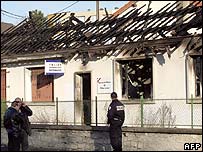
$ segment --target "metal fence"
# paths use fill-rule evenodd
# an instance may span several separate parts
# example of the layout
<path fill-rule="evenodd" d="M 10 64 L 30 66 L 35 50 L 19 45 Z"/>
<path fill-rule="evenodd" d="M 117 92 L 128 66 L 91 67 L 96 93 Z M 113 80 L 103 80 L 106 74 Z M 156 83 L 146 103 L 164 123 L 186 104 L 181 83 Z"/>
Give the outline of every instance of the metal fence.
<path fill-rule="evenodd" d="M 173 128 L 202 128 L 202 99 L 159 99 L 147 100 L 142 98 L 138 100 L 121 100 L 125 107 L 125 121 L 123 126 L 140 127 L 150 127 Z M 31 124 L 44 124 L 67 125 L 80 125 L 103 126 L 107 126 L 107 113 L 108 107 L 111 101 L 109 100 L 98 100 L 96 97 L 95 100 L 71 101 L 61 101 L 56 98 L 56 100 L 52 102 L 25 102 L 32 110 L 33 114 L 30 118 Z M 5 105 L 10 106 L 10 102 L 1 102 L 4 106 L 4 110 L 1 109 L 1 115 L 3 115 L 5 110 Z"/>

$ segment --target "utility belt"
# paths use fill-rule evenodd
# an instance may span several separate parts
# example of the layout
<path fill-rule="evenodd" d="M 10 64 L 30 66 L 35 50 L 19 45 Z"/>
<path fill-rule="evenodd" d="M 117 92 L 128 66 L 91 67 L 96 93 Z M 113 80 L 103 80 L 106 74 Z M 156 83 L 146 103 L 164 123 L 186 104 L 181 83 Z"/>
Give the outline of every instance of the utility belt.
<path fill-rule="evenodd" d="M 124 122 L 120 119 L 118 118 L 113 118 L 110 124 L 111 124 L 112 128 L 113 126 L 116 127 L 121 127 L 123 123 Z"/>

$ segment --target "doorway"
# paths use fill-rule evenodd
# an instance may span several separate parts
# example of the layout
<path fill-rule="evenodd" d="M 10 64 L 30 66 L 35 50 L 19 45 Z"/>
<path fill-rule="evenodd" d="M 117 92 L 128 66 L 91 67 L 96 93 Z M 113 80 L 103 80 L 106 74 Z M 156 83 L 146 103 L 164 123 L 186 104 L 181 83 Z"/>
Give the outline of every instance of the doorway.
<path fill-rule="evenodd" d="M 75 109 L 75 124 L 81 124 L 90 125 L 91 123 L 91 73 L 87 72 L 88 73 L 75 73 L 75 105 L 74 103 Z"/>

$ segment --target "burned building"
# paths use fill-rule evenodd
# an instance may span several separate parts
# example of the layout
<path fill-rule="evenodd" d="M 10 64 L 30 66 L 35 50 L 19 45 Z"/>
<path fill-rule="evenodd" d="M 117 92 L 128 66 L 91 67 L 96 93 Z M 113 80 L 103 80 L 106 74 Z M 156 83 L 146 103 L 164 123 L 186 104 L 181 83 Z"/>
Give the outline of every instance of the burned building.
<path fill-rule="evenodd" d="M 51 107 L 42 107 L 45 108 L 51 108 L 54 114 L 56 101 L 64 101 L 59 104 L 59 119 L 65 123 L 70 124 L 89 124 L 94 125 L 96 121 L 95 115 L 99 114 L 98 122 L 105 125 L 106 117 L 106 106 L 110 101 L 110 92 L 116 91 L 120 100 L 124 102 L 129 111 L 125 125 L 136 125 L 135 119 L 139 114 L 137 108 L 142 97 L 146 100 L 147 108 L 157 110 L 158 101 L 163 100 L 170 103 L 174 109 L 174 113 L 177 117 L 177 125 L 186 125 L 190 113 L 185 114 L 183 119 L 180 114 L 182 112 L 177 110 L 177 105 L 180 107 L 187 107 L 190 102 L 191 95 L 197 100 L 196 102 L 201 103 L 202 93 L 202 40 L 201 36 L 202 22 L 202 7 L 201 2 L 195 1 L 160 2 L 160 8 L 157 8 L 157 2 L 153 1 L 145 2 L 138 1 L 134 6 L 124 12 L 112 15 L 108 15 L 103 19 L 92 22 L 88 19 L 84 22 L 76 18 L 73 12 L 68 19 L 62 22 L 58 22 L 66 13 L 55 14 L 50 18 L 43 22 L 37 24 L 31 19 L 26 19 L 17 25 L 1 33 L 1 71 L 3 71 L 5 86 L 6 100 L 10 101 L 17 96 L 21 96 L 24 100 L 33 104 L 46 104 L 50 103 Z M 46 67 L 47 62 L 51 63 L 53 67 L 59 66 L 64 69 L 58 73 L 54 72 L 46 71 Z M 48 114 L 50 117 L 50 122 L 55 122 L 55 116 Z M 195 123 L 198 127 L 202 120 L 198 118 Z M 200 114 L 200 105 L 196 103 L 197 110 Z M 96 106 L 96 99 L 99 105 Z M 20 85 L 22 89 L 18 89 Z M 89 101 L 88 104 L 84 101 Z"/>

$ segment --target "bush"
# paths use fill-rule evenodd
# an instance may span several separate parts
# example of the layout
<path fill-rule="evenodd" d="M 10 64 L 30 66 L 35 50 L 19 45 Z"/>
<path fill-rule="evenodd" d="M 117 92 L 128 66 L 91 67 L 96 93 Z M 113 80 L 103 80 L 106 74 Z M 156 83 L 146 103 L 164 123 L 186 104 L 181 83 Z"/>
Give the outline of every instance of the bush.
<path fill-rule="evenodd" d="M 3 124 L 3 117 L 5 112 L 7 108 L 6 101 L 2 100 L 1 101 L 1 127 Z"/>

